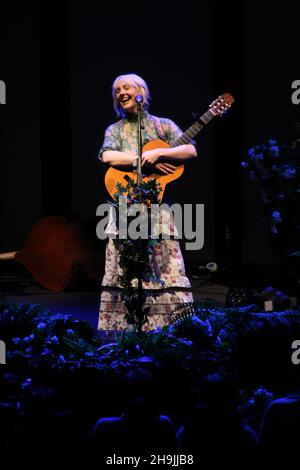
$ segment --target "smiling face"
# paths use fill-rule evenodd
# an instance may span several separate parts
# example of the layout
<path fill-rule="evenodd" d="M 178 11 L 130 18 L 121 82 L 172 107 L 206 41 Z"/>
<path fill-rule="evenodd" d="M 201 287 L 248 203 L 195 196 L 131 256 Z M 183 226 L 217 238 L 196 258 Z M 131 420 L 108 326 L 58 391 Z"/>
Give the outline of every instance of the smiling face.
<path fill-rule="evenodd" d="M 127 113 L 137 113 L 137 104 L 134 98 L 141 93 L 140 87 L 134 85 L 127 82 L 123 80 L 121 80 L 116 83 L 114 91 L 115 97 L 120 107 Z"/>
<path fill-rule="evenodd" d="M 123 118 L 126 116 L 126 113 L 137 113 L 137 104 L 135 100 L 136 96 L 139 95 L 143 96 L 142 108 L 147 111 L 149 107 L 150 96 L 148 87 L 145 81 L 139 76 L 133 73 L 134 74 L 129 74 L 119 75 L 114 81 L 112 87 L 113 103 L 114 109 L 118 118 L 120 117 Z"/>

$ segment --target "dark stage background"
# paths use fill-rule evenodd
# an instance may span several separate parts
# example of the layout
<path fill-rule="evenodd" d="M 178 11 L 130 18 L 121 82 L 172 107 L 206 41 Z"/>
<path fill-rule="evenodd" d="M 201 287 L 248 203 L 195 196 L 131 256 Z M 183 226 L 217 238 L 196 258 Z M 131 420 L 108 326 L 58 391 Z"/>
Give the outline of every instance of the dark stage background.
<path fill-rule="evenodd" d="M 193 121 L 192 112 L 203 113 L 214 98 L 227 91 L 235 96 L 236 102 L 225 118 L 217 118 L 197 139 L 199 159 L 187 167 L 184 175 L 172 189 L 172 200 L 178 203 L 205 203 L 205 247 L 199 252 L 185 252 L 186 263 L 199 265 L 215 259 L 221 265 L 229 258 L 235 263 L 278 264 L 268 245 L 267 227 L 261 222 L 261 210 L 256 188 L 242 172 L 240 164 L 250 146 L 262 143 L 271 138 L 285 138 L 292 134 L 297 108 L 291 101 L 291 82 L 297 79 L 298 15 L 296 4 L 287 2 L 283 6 L 273 4 L 271 8 L 256 0 L 233 7 L 207 1 L 188 5 L 185 9 L 158 4 L 105 5 L 101 2 L 77 0 L 70 2 L 44 0 L 1 4 L 1 52 L 0 79 L 5 81 L 7 89 L 7 104 L 0 107 L 1 201 L 0 251 L 19 249 L 33 224 L 42 218 L 51 215 L 72 215 L 82 222 L 94 219 L 96 208 L 106 197 L 103 182 L 104 171 L 96 159 L 105 129 L 114 119 L 111 96 L 111 83 L 117 74 L 134 72 L 142 76 L 149 84 L 152 97 L 151 113 L 169 117 L 185 130 Z"/>

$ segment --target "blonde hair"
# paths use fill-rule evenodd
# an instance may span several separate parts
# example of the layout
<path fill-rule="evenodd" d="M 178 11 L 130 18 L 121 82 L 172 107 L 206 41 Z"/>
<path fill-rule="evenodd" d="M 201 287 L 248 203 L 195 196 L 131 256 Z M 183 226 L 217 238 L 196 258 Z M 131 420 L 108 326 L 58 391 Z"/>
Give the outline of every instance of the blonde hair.
<path fill-rule="evenodd" d="M 126 75 L 121 75 L 117 77 L 114 81 L 112 86 L 113 106 L 118 118 L 119 117 L 125 117 L 125 112 L 119 104 L 118 100 L 117 100 L 115 91 L 117 87 L 118 81 L 123 81 L 132 86 L 139 88 L 140 93 L 143 98 L 143 107 L 146 111 L 149 107 L 150 97 L 149 89 L 145 81 L 139 76 L 135 74 L 124 74 Z"/>

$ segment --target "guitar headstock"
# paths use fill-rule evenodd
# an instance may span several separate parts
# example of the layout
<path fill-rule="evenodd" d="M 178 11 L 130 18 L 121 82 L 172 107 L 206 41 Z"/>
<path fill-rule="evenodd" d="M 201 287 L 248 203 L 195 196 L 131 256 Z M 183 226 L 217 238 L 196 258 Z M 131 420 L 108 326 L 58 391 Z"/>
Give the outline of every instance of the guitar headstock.
<path fill-rule="evenodd" d="M 233 104 L 234 100 L 233 96 L 228 93 L 225 93 L 221 95 L 209 105 L 210 110 L 215 116 L 224 114 L 231 106 Z"/>

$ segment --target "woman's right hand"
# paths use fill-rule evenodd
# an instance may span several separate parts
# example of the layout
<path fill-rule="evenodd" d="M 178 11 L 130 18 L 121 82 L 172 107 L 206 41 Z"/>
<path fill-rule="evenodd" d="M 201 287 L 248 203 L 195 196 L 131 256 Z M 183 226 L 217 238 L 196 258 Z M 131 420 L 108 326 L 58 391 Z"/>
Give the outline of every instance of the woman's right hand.
<path fill-rule="evenodd" d="M 159 170 L 160 171 L 165 174 L 173 174 L 177 167 L 169 163 L 164 162 L 164 163 L 161 162 L 159 163 L 154 164 L 154 168 Z"/>

